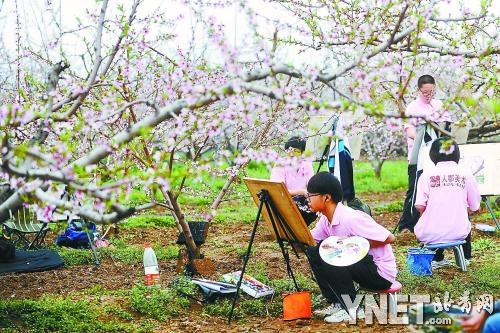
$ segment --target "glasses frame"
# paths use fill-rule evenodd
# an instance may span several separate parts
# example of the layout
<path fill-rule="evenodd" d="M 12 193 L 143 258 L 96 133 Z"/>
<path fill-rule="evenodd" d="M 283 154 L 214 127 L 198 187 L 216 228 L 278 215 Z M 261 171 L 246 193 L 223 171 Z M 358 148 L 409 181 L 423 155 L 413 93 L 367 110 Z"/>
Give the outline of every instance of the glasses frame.
<path fill-rule="evenodd" d="M 433 89 L 429 91 L 422 91 L 420 88 L 418 89 L 421 94 L 425 96 L 431 96 L 435 95 L 436 90 L 434 89 Z"/>
<path fill-rule="evenodd" d="M 316 196 L 320 196 L 325 194 L 320 193 L 316 193 L 310 194 L 312 193 L 306 193 L 306 195 L 305 196 L 307 201 L 309 202 L 312 200 L 309 198 Z"/>

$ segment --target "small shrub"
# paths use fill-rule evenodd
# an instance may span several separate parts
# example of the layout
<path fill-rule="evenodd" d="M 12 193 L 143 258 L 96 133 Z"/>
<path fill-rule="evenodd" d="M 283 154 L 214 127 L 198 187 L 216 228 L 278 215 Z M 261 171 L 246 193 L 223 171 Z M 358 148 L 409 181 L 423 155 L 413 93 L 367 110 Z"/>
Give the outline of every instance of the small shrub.
<path fill-rule="evenodd" d="M 133 316 L 128 312 L 122 309 L 119 305 L 113 304 L 114 305 L 109 305 L 105 306 L 104 311 L 108 314 L 114 315 L 119 318 L 125 320 L 129 321 L 133 320 Z"/>
<path fill-rule="evenodd" d="M 81 249 L 62 248 L 58 248 L 57 251 L 64 261 L 65 266 L 69 266 L 88 265 L 94 263 L 94 259 L 91 250 Z"/>
<path fill-rule="evenodd" d="M 269 281 L 269 285 L 274 289 L 276 294 L 291 292 L 295 291 L 295 286 L 291 278 L 287 278 L 283 279 L 277 279 Z M 295 273 L 295 279 L 301 291 L 302 290 L 316 291 L 320 289 L 319 288 L 316 283 L 312 279 L 307 277 L 300 273 Z"/>
<path fill-rule="evenodd" d="M 264 317 L 267 316 L 268 312 L 265 300 L 260 298 L 258 299 L 252 299 L 244 300 L 239 303 L 239 306 L 241 310 L 245 315 L 258 316 Z"/>
<path fill-rule="evenodd" d="M 119 261 L 128 264 L 132 264 L 141 263 L 143 259 L 143 248 L 135 245 L 127 245 L 118 241 L 113 241 L 113 247 L 101 248 L 97 249 L 98 256 L 101 261 L 111 257 L 115 261 Z M 95 264 L 91 249 L 81 249 L 57 248 L 58 253 L 60 254 L 64 261 L 66 266 L 73 266 Z M 177 245 L 171 245 L 164 247 L 154 247 L 155 252 L 158 260 L 166 260 L 176 258 L 179 250 Z"/>
<path fill-rule="evenodd" d="M 172 317 L 177 315 L 181 312 L 182 308 L 187 308 L 190 304 L 186 298 L 177 296 L 177 293 L 169 289 L 163 289 L 158 287 L 148 288 L 144 286 L 134 286 L 131 291 L 130 298 L 130 305 L 133 310 L 143 315 L 145 315 L 157 320 L 165 321 Z"/>
<path fill-rule="evenodd" d="M 126 229 L 137 228 L 142 228 L 165 227 L 175 227 L 175 222 L 172 216 L 168 215 L 141 215 L 137 216 L 131 217 L 120 223 L 120 228 Z"/>
<path fill-rule="evenodd" d="M 109 321 L 103 322 L 99 320 L 99 316 L 100 312 L 98 308 L 87 301 L 62 298 L 47 297 L 37 300 L 0 300 L 0 328 L 17 328 L 22 331 L 41 332 L 55 331 L 60 332 L 117 332 L 130 331 L 130 326 L 113 321 Z"/>
<path fill-rule="evenodd" d="M 215 316 L 228 317 L 231 309 L 232 304 L 232 300 L 226 299 L 219 299 L 212 303 L 207 304 L 203 309 L 203 312 L 209 315 Z M 244 316 L 242 312 L 239 308 L 237 304 L 233 313 L 233 319 L 240 319 Z"/>
<path fill-rule="evenodd" d="M 376 213 L 401 212 L 402 212 L 404 204 L 404 201 L 396 201 L 389 204 L 373 208 Z"/>
<path fill-rule="evenodd" d="M 495 249 L 496 247 L 497 246 L 495 241 L 491 239 L 479 238 L 481 239 L 479 239 L 472 241 L 472 249 L 475 251 L 480 251 L 490 249 Z"/>
<path fill-rule="evenodd" d="M 240 206 L 236 207 L 227 207 L 219 208 L 215 217 L 213 221 L 215 223 L 232 224 L 237 223 L 251 223 L 255 222 L 255 218 L 258 210 L 253 202 L 249 197 L 248 201 L 244 201 Z"/>

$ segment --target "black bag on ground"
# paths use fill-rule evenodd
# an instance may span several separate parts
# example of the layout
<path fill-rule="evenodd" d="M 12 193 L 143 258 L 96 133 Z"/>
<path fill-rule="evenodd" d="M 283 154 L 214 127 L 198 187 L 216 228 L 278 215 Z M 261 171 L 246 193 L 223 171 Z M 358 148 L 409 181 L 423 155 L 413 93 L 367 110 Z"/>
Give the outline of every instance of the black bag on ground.
<path fill-rule="evenodd" d="M 351 200 L 347 202 L 347 206 L 348 206 L 353 209 L 357 210 L 362 211 L 371 216 L 372 216 L 370 207 L 365 203 L 361 200 L 358 198 L 356 197 Z"/>
<path fill-rule="evenodd" d="M 16 256 L 10 260 L 0 263 L 0 274 L 5 273 L 12 273 L 37 272 L 51 270 L 63 266 L 64 262 L 58 253 L 54 251 L 46 249 L 34 251 L 24 251 L 20 250 L 16 252 Z"/>
<path fill-rule="evenodd" d="M 9 240 L 5 239 L 4 237 L 0 237 L 0 262 L 12 260 L 15 256 L 15 247 L 13 243 Z"/>

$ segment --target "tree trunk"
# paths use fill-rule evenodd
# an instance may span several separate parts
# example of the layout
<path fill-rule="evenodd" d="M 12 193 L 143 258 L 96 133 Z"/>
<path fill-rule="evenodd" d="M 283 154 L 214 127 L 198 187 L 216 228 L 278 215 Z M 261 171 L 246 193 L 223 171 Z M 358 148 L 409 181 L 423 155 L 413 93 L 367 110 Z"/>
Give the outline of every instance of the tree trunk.
<path fill-rule="evenodd" d="M 169 206 L 173 208 L 173 215 L 179 230 L 179 231 L 184 233 L 185 238 L 187 247 L 192 256 L 193 257 L 189 259 L 198 259 L 201 257 L 200 250 L 196 245 L 193 238 L 188 224 L 185 220 L 185 216 L 182 212 L 181 208 L 177 201 L 176 196 L 170 191 L 164 191 L 162 188 L 161 190 L 164 197 L 168 202 Z"/>
<path fill-rule="evenodd" d="M 375 176 L 377 179 L 381 179 L 381 171 L 385 160 L 377 160 L 373 159 L 375 160 L 370 160 L 370 162 L 375 174 Z"/>

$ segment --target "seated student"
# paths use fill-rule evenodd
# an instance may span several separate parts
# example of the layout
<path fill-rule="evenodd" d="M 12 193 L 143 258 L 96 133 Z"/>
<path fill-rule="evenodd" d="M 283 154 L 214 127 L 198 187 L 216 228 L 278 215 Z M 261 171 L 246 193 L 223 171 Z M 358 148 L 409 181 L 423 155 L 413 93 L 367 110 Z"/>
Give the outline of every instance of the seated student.
<path fill-rule="evenodd" d="M 470 317 L 462 320 L 461 324 L 463 332 L 467 332 L 476 333 L 474 332 L 491 333 L 500 332 L 500 301 L 496 301 L 490 314 L 485 308 L 481 309 L 473 308 Z"/>
<path fill-rule="evenodd" d="M 474 212 L 480 208 L 480 196 L 476 181 L 471 173 L 458 165 L 460 154 L 458 145 L 448 137 L 442 137 L 432 143 L 430 151 L 430 158 L 435 166 L 423 172 L 418 182 L 415 206 L 421 215 L 415 227 L 415 234 L 418 240 L 427 244 L 445 243 L 463 240 L 467 241 L 463 246 L 465 259 L 468 265 L 471 255 L 471 224 L 469 220 L 467 208 Z M 444 250 L 438 249 L 433 259 L 432 268 L 439 268 L 449 265 L 448 261 L 444 259 Z"/>
<path fill-rule="evenodd" d="M 315 315 L 325 315 L 325 322 L 341 322 L 350 318 L 348 313 L 340 307 L 340 301 L 334 296 L 349 295 L 352 301 L 356 298 L 356 291 L 353 281 L 359 283 L 362 287 L 373 290 L 384 290 L 390 288 L 396 277 L 397 271 L 395 258 L 390 244 L 395 241 L 395 237 L 386 229 L 373 220 L 368 214 L 345 206 L 341 203 L 343 196 L 341 184 L 337 178 L 328 172 L 320 172 L 310 179 L 307 186 L 307 196 L 311 210 L 322 214 L 316 226 L 311 231 L 313 238 L 319 243 L 331 235 L 342 237 L 359 236 L 366 238 L 370 244 L 370 249 L 367 255 L 359 262 L 345 267 L 338 267 L 326 264 L 319 256 L 319 246 L 309 248 L 307 252 L 314 275 L 323 295 L 331 305 L 326 309 L 319 311 L 315 311 Z M 358 319 L 364 315 L 363 311 L 358 310 Z"/>
<path fill-rule="evenodd" d="M 310 212 L 305 196 L 307 183 L 314 173 L 311 160 L 306 159 L 303 155 L 306 145 L 306 140 L 295 136 L 286 141 L 285 150 L 292 157 L 297 157 L 298 159 L 296 165 L 288 166 L 274 166 L 271 171 L 270 180 L 274 181 L 283 182 L 297 205 L 301 214 L 308 226 L 317 219 L 317 214 Z"/>

